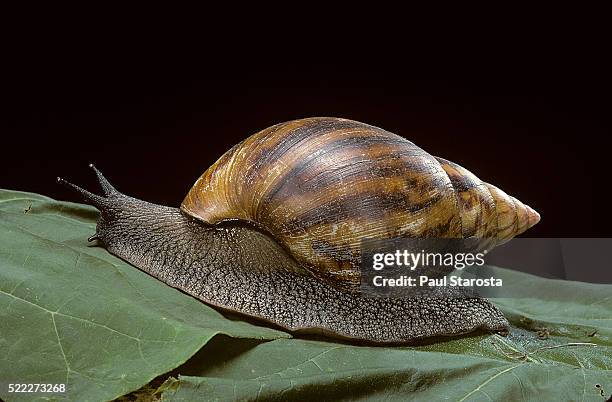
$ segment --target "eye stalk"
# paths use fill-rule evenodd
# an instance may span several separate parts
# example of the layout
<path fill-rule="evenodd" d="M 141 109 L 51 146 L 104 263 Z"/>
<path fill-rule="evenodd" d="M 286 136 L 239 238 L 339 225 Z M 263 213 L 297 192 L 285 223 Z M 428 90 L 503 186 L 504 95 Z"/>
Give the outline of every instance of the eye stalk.
<path fill-rule="evenodd" d="M 57 182 L 74 191 L 80 194 L 87 203 L 92 205 L 98 208 L 104 207 L 106 203 L 106 199 L 103 197 L 90 192 L 58 176 Z"/>
<path fill-rule="evenodd" d="M 89 166 L 95 173 L 97 177 L 99 183 L 105 195 L 108 197 L 115 195 L 120 195 L 120 194 L 103 175 L 94 165 L 93 163 L 90 163 Z"/>
<path fill-rule="evenodd" d="M 93 164 L 89 164 L 89 166 L 95 173 L 99 184 L 103 192 L 104 196 L 95 194 L 60 177 L 57 177 L 57 182 L 62 185 L 78 193 L 82 196 L 86 203 L 98 208 L 102 213 L 109 212 L 112 208 L 118 204 L 118 199 L 126 197 L 116 190 L 104 176 Z M 99 239 L 98 232 L 88 238 L 89 242 Z"/>
<path fill-rule="evenodd" d="M 103 207 L 107 202 L 107 198 L 121 197 L 123 195 L 116 190 L 97 168 L 93 164 L 89 164 L 89 167 L 95 172 L 100 186 L 105 197 L 94 194 L 74 184 L 67 181 L 61 177 L 57 177 L 57 182 L 77 192 L 85 199 L 85 201 L 97 207 Z"/>

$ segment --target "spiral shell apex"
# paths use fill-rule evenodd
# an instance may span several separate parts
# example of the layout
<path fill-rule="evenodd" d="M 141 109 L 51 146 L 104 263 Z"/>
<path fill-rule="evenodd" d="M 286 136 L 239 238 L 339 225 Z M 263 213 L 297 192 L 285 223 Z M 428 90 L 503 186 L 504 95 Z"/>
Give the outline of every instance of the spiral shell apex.
<path fill-rule="evenodd" d="M 500 244 L 525 231 L 540 220 L 537 212 L 490 184 L 483 182 L 467 170 L 452 162 L 431 155 L 406 139 L 379 128 L 352 120 L 333 118 L 310 118 L 281 123 L 254 134 L 228 151 L 199 178 L 184 199 L 181 208 L 185 213 L 210 224 L 237 219 L 251 222 L 268 232 L 290 252 L 293 257 L 317 276 L 341 287 L 359 286 L 360 245 L 362 239 L 388 239 L 402 237 L 482 238 L 488 241 L 487 249 Z"/>

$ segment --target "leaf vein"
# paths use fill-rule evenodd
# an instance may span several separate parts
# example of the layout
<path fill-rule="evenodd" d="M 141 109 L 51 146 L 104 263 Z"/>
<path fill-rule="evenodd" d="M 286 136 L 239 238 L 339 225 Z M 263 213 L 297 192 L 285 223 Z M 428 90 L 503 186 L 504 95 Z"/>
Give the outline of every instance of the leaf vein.
<path fill-rule="evenodd" d="M 521 366 L 521 364 L 517 364 L 517 365 L 512 366 L 501 371 L 492 376 L 479 385 L 479 386 L 467 394 L 462 398 L 458 401 L 461 402 L 465 400 L 470 396 L 479 391 L 490 382 L 494 380 L 496 378 L 508 372 L 509 372 L 517 367 Z"/>

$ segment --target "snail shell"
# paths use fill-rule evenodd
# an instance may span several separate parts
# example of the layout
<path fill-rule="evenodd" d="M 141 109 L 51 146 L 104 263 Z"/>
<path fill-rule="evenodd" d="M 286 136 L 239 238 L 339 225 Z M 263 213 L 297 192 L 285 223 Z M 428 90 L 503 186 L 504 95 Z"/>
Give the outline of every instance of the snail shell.
<path fill-rule="evenodd" d="M 487 249 L 505 242 L 540 221 L 537 212 L 492 185 L 483 182 L 467 170 L 452 162 L 431 155 L 408 140 L 377 127 L 354 121 L 336 118 L 308 118 L 278 124 L 254 134 L 229 150 L 196 181 L 181 205 L 182 212 L 210 224 L 237 219 L 251 222 L 269 233 L 316 276 L 338 287 L 351 289 L 360 284 L 360 248 L 362 239 L 388 239 L 402 237 L 486 238 Z"/>

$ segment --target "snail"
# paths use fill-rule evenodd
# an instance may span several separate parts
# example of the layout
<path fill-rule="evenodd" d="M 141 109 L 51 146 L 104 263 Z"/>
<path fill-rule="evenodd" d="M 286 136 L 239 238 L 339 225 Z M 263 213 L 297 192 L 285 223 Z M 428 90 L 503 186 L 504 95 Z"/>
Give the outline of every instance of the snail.
<path fill-rule="evenodd" d="M 416 298 L 390 298 L 369 296 L 359 292 L 360 240 L 410 237 L 486 238 L 488 249 L 511 239 L 540 221 L 537 212 L 492 185 L 485 183 L 457 164 L 431 155 L 404 138 L 370 125 L 341 118 L 308 118 L 278 124 L 258 132 L 231 148 L 198 178 L 179 208 L 156 205 L 121 194 L 92 164 L 104 195 L 96 195 L 58 177 L 59 182 L 79 192 L 87 202 L 101 210 L 95 233 L 88 241 L 98 240 L 107 250 L 167 284 L 222 310 L 236 312 L 265 321 L 292 332 L 319 332 L 334 337 L 380 343 L 407 343 L 424 338 L 465 334 L 475 330 L 504 331 L 509 324 L 503 314 L 487 300 L 479 297 L 463 297 L 460 289 L 440 288 L 436 297 Z"/>

